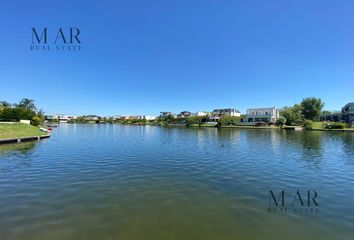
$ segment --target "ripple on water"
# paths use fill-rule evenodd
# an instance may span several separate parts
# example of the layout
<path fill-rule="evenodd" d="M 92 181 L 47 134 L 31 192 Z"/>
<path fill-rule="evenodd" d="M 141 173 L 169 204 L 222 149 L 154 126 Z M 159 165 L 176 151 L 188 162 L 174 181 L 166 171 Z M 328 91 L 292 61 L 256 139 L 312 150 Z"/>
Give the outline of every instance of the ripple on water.
<path fill-rule="evenodd" d="M 24 145 L 18 144 L 0 150 L 0 231 L 5 239 L 212 239 L 300 239 L 349 239 L 353 235 L 354 209 L 351 201 L 354 197 L 354 161 L 354 135 L 343 135 L 312 132 L 262 131 L 231 129 L 198 129 L 108 125 L 61 125 L 53 131 L 50 140 Z M 282 214 L 272 214 L 267 211 L 270 190 L 278 191 L 283 189 L 290 192 L 299 189 L 305 192 L 309 188 L 318 191 L 321 213 L 316 215 Z"/>

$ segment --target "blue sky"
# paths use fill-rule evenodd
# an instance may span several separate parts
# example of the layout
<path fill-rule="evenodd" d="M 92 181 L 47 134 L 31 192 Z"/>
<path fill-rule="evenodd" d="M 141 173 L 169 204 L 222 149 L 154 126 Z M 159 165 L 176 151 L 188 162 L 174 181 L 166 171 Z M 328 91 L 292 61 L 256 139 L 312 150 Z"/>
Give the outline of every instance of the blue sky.
<path fill-rule="evenodd" d="M 225 107 L 234 107 L 244 112 L 247 108 L 272 106 L 281 107 L 299 102 L 305 97 L 315 96 L 323 99 L 327 110 L 336 110 L 354 99 L 354 1 L 305 0 L 280 1 L 216 1 L 169 0 L 153 1 L 22 1 L 6 0 L 0 2 L 0 100 L 17 102 L 24 97 L 32 98 L 46 113 L 89 114 L 111 115 L 120 114 L 157 114 L 161 111 L 204 110 Z M 81 31 L 80 36 L 82 50 L 78 52 L 33 52 L 29 50 L 31 39 L 31 27 L 41 28 L 47 27 L 49 36 L 55 34 L 58 28 L 78 27 Z"/>

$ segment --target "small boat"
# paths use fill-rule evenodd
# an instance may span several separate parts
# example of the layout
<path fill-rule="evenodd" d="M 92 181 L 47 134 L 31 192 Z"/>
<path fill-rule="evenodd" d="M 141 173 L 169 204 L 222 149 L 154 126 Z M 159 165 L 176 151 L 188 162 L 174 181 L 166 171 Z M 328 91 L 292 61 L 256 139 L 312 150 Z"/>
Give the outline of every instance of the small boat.
<path fill-rule="evenodd" d="M 47 130 L 51 131 L 52 129 L 52 127 L 48 127 Z"/>
<path fill-rule="evenodd" d="M 40 127 L 40 129 L 39 127 L 40 131 L 44 132 L 48 132 L 50 131 L 46 128 L 44 128 Z"/>

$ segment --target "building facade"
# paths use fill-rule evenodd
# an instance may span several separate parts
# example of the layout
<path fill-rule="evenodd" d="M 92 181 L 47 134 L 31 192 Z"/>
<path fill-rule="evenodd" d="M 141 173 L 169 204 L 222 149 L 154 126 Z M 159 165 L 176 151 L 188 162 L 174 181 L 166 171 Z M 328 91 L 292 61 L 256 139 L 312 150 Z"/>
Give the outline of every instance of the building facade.
<path fill-rule="evenodd" d="M 278 110 L 274 107 L 270 107 L 272 108 L 257 108 L 247 109 L 247 114 L 246 114 L 244 122 L 270 122 L 274 123 L 278 120 L 279 116 L 279 110 Z"/>
<path fill-rule="evenodd" d="M 241 116 L 241 115 L 240 111 L 234 108 L 227 108 L 223 109 L 216 109 L 212 111 L 214 112 L 210 113 L 214 116 L 218 116 L 219 117 L 223 115 L 230 116 L 239 116 L 237 117 Z"/>
<path fill-rule="evenodd" d="M 333 113 L 325 114 L 321 114 L 320 117 L 320 121 L 326 121 L 341 122 L 350 123 L 354 124 L 354 102 L 352 102 L 347 104 L 340 110 L 342 111 Z"/>
<path fill-rule="evenodd" d="M 141 117 L 144 117 L 142 118 L 148 121 L 151 121 L 156 120 L 156 116 L 151 116 L 145 115 Z"/>
<path fill-rule="evenodd" d="M 353 125 L 354 121 L 354 102 L 353 102 L 346 104 L 342 109 L 342 120 L 347 123 L 352 123 Z"/>

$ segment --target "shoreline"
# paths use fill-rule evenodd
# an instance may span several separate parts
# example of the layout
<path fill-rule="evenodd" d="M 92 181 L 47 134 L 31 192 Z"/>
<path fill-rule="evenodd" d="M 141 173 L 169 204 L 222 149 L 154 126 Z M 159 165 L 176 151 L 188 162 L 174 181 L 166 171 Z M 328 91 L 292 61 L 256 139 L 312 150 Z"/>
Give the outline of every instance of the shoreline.
<path fill-rule="evenodd" d="M 35 141 L 39 141 L 43 139 L 49 138 L 50 136 L 50 134 L 46 135 L 38 136 L 20 137 L 10 138 L 0 139 L 0 144 L 18 143 L 24 142 Z"/>

